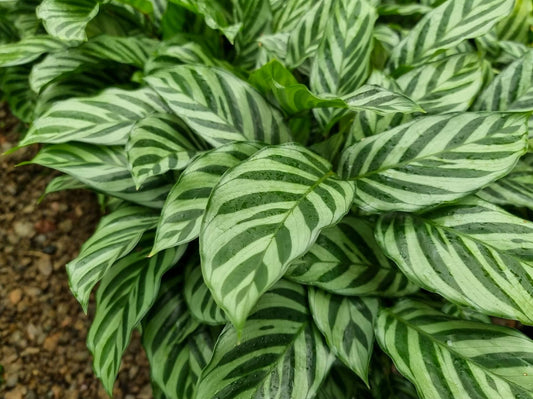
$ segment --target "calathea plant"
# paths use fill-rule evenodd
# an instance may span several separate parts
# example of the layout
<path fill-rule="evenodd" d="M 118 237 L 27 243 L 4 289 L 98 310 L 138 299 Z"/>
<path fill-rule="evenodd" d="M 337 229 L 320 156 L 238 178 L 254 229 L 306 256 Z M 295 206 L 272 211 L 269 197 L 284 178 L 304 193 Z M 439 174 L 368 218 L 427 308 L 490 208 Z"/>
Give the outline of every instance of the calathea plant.
<path fill-rule="evenodd" d="M 97 309 L 88 339 L 95 372 L 110 393 L 132 331 L 139 328 L 150 363 L 155 397 L 176 399 L 315 398 L 533 399 L 533 342 L 519 330 L 495 325 L 490 317 L 508 318 L 533 326 L 533 159 L 528 145 L 533 98 L 532 3 L 528 0 L 171 0 L 43 0 L 2 1 L 0 41 L 1 88 L 14 113 L 30 126 L 20 145 L 44 144 L 33 162 L 65 173 L 51 182 L 46 192 L 83 187 L 98 192 L 109 210 L 78 256 L 66 266 L 72 291 L 85 310 L 95 286 Z"/>

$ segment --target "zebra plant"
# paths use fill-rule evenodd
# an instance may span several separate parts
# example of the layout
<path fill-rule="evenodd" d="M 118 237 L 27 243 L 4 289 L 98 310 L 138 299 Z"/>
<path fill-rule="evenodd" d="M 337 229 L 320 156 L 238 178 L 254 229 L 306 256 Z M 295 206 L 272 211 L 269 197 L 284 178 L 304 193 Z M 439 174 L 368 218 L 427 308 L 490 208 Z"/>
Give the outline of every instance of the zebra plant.
<path fill-rule="evenodd" d="M 44 144 L 33 162 L 65 173 L 51 181 L 46 192 L 84 187 L 106 197 L 107 213 L 76 259 L 66 265 L 70 287 L 85 311 L 96 286 L 96 313 L 87 339 L 95 371 L 110 393 L 133 329 L 139 329 L 150 364 L 155 397 L 177 399 L 319 398 L 428 399 L 533 399 L 533 343 L 524 327 L 533 324 L 533 133 L 528 124 L 533 108 L 532 2 L 526 0 L 152 0 L 14 0 L 0 3 L 0 87 L 14 114 L 29 125 L 19 145 Z M 512 319 L 517 328 L 498 326 L 494 318 Z"/>

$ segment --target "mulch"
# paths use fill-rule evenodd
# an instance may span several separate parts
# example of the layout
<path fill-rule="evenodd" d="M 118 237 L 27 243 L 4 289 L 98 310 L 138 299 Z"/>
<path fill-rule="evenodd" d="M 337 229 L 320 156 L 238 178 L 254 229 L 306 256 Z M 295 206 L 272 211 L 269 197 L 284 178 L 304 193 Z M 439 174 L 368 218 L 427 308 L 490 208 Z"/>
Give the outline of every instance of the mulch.
<path fill-rule="evenodd" d="M 92 358 L 86 347 L 86 337 L 94 312 L 94 300 L 86 316 L 69 290 L 65 264 L 76 256 L 82 243 L 92 234 L 101 214 L 95 195 L 82 189 L 49 194 L 42 202 L 37 203 L 47 184 L 57 173 L 35 165 L 15 167 L 20 162 L 31 159 L 39 149 L 34 146 L 21 149 L 10 155 L 0 157 L 0 399 L 76 399 L 83 398 L 96 399 L 109 397 L 92 371 Z M 114 388 L 113 399 L 148 399 L 152 398 L 147 361 L 138 334 L 134 334 L 129 348 L 123 359 L 123 364 Z M 16 145 L 20 128 L 19 122 L 0 106 L 0 152 L 2 153 Z"/>

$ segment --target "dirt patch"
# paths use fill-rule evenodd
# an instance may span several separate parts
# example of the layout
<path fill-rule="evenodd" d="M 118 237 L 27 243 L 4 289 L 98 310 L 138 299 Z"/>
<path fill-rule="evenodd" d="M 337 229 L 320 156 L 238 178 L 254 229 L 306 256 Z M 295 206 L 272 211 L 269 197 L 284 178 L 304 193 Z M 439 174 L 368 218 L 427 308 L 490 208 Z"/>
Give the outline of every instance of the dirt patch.
<path fill-rule="evenodd" d="M 76 256 L 82 243 L 92 234 L 100 216 L 100 211 L 94 194 L 80 189 L 50 194 L 38 205 L 38 200 L 50 180 L 58 174 L 34 165 L 14 168 L 17 163 L 31 159 L 37 152 L 37 147 L 29 147 L 0 158 L 0 368 L 0 396 L 6 399 L 77 398 L 109 398 L 92 372 L 92 360 L 85 344 L 87 332 L 94 313 L 94 301 L 87 317 L 68 289 L 65 264 Z M 152 397 L 149 381 L 148 364 L 136 333 L 123 360 L 123 365 L 114 389 L 114 398 L 133 399 L 148 399 Z M 18 139 L 18 122 L 7 114 L 5 108 L 0 108 L 0 147 L 1 153 L 14 146 Z"/>

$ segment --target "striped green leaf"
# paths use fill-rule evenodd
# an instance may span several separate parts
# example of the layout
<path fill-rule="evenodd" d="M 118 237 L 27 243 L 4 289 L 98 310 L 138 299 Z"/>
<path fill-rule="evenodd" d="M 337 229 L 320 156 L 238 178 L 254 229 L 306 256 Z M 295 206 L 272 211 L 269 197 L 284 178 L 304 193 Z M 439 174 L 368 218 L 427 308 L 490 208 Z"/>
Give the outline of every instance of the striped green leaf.
<path fill-rule="evenodd" d="M 88 187 L 82 183 L 78 180 L 68 175 L 61 175 L 54 178 L 50 181 L 46 187 L 45 191 L 40 199 L 40 200 L 48 194 L 65 190 L 78 189 L 82 189 Z"/>
<path fill-rule="evenodd" d="M 232 44 L 234 43 L 235 37 L 242 28 L 242 22 L 232 23 L 230 14 L 230 10 L 227 9 L 221 1 L 217 0 L 169 0 L 172 2 L 179 5 L 204 18 L 206 25 L 213 29 L 221 31 Z"/>
<path fill-rule="evenodd" d="M 200 156 L 196 159 L 182 172 L 178 181 L 172 188 L 164 204 L 157 230 L 155 243 L 152 253 L 188 242 L 198 237 L 201 223 L 209 197 L 213 188 L 219 181 L 222 175 L 229 169 L 239 164 L 262 147 L 260 143 L 236 142 L 219 147 Z"/>
<path fill-rule="evenodd" d="M 41 35 L 39 36 L 32 36 L 24 38 L 18 42 L 4 44 L 0 44 L 0 67 L 5 67 L 21 65 L 28 63 L 36 59 L 45 53 L 63 50 L 67 46 L 63 42 L 50 36 Z"/>
<path fill-rule="evenodd" d="M 234 8 L 237 19 L 242 23 L 242 27 L 236 37 L 235 45 L 237 53 L 237 61 L 242 68 L 249 69 L 253 68 L 260 48 L 257 41 L 261 35 L 270 33 L 272 29 L 272 15 L 270 7 L 269 0 L 233 0 Z"/>
<path fill-rule="evenodd" d="M 233 141 L 259 140 L 271 144 L 275 144 L 290 141 L 290 130 L 283 120 L 281 113 L 268 104 L 266 100 L 248 84 L 230 73 L 220 69 L 197 65 L 195 66 L 181 65 L 145 78 L 148 83 L 165 101 L 175 114 L 181 117 L 198 135 L 214 146 L 218 146 Z"/>
<path fill-rule="evenodd" d="M 273 15 L 272 26 L 273 32 L 289 32 L 296 28 L 305 14 L 315 3 L 308 0 L 289 0 L 287 1 L 280 1 L 276 8 L 272 5 L 273 1 L 270 1 L 270 7 Z"/>
<path fill-rule="evenodd" d="M 328 161 L 295 143 L 264 148 L 245 161 L 225 173 L 211 194 L 203 221 L 200 236 L 200 246 L 204 279 L 219 306 L 224 310 L 229 320 L 240 330 L 251 310 L 261 295 L 282 277 L 291 261 L 304 254 L 316 239 L 321 229 L 337 223 L 349 210 L 353 197 L 353 186 L 351 182 L 338 180 Z"/>
<path fill-rule="evenodd" d="M 153 113 L 165 113 L 167 109 L 155 92 L 149 88 L 142 88 L 133 91 L 115 88 L 109 88 L 96 96 L 88 97 L 73 98 L 58 102 L 36 120 L 21 143 L 21 145 L 27 145 L 35 143 L 61 143 L 69 141 L 75 141 L 103 145 L 112 145 L 125 144 L 130 131 L 137 121 Z"/>
<path fill-rule="evenodd" d="M 180 118 L 170 114 L 153 114 L 140 120 L 131 130 L 126 145 L 126 151 L 133 178 L 138 188 L 151 176 L 160 175 L 170 170 L 177 170 L 184 169 L 197 152 L 199 144 L 192 133 Z"/>
<path fill-rule="evenodd" d="M 147 61 L 150 54 L 155 48 L 157 41 L 142 36 L 122 37 L 116 37 L 108 35 L 100 35 L 79 47 L 47 55 L 42 61 L 34 65 L 30 77 L 30 85 L 35 92 L 40 92 L 44 86 L 66 75 L 87 70 L 99 69 L 109 64 L 105 61 L 134 66 L 142 68 Z"/>
<path fill-rule="evenodd" d="M 286 278 L 299 283 L 315 286 L 338 295 L 358 295 L 402 296 L 415 292 L 418 288 L 413 284 L 393 265 L 386 258 L 374 238 L 374 225 L 365 219 L 348 216 L 344 218 L 336 225 L 323 230 L 315 243 L 305 255 L 291 263 L 285 275 Z"/>
<path fill-rule="evenodd" d="M 28 77 L 31 69 L 26 65 L 4 68 L 0 72 L 0 90 L 3 94 L 3 96 L 9 105 L 11 113 L 19 119 L 27 123 L 31 122 L 33 120 L 37 98 L 28 86 Z"/>
<path fill-rule="evenodd" d="M 476 191 L 510 172 L 518 160 L 527 150 L 527 117 L 522 115 L 509 114 L 463 113 L 456 115 L 444 115 L 424 117 L 358 142 L 343 152 L 339 169 L 341 177 L 355 180 L 355 203 L 368 212 L 390 211 L 414 211 L 458 199 Z"/>
<path fill-rule="evenodd" d="M 401 270 L 416 284 L 431 291 L 436 292 L 455 303 L 470 306 L 484 313 L 522 321 L 527 324 L 533 324 L 533 223 L 518 218 L 493 205 L 473 196 L 455 205 L 449 205 L 422 215 L 395 214 L 382 217 L 376 231 L 376 237 L 384 252 L 397 263 Z"/>
<path fill-rule="evenodd" d="M 341 365 L 334 365 L 331 369 L 327 377 L 319 389 L 315 398 L 318 399 L 341 399 L 339 398 L 376 399 L 367 390 L 367 389 L 354 378 L 354 373 Z"/>
<path fill-rule="evenodd" d="M 41 4 L 36 8 L 36 16 L 41 19 L 45 28 L 49 35 L 64 41 L 84 41 L 88 39 L 85 30 L 88 23 L 98 14 L 99 8 L 99 1 L 93 0 L 43 0 Z"/>
<path fill-rule="evenodd" d="M 249 81 L 260 89 L 263 93 L 272 94 L 281 107 L 288 115 L 292 115 L 315 108 L 341 108 L 353 110 L 369 109 L 381 114 L 387 114 L 393 112 L 412 112 L 421 110 L 415 103 L 405 96 L 374 85 L 366 85 L 343 97 L 338 97 L 329 95 L 319 96 L 313 95 L 304 84 L 300 84 L 296 79 L 279 61 L 273 60 L 251 74 Z"/>
<path fill-rule="evenodd" d="M 404 93 L 419 104 L 426 112 L 432 114 L 458 112 L 466 111 L 470 106 L 483 85 L 483 73 L 482 60 L 475 54 L 468 53 L 455 55 L 433 62 L 422 65 L 403 75 L 397 79 L 397 83 Z"/>
<path fill-rule="evenodd" d="M 413 69 L 392 82 L 392 88 L 383 82 L 383 77 L 378 77 L 375 72 L 371 77 L 389 89 L 398 89 L 421 107 L 426 113 L 434 114 L 466 111 L 472 104 L 481 89 L 484 80 L 483 69 L 486 65 L 479 57 L 472 53 L 454 55 L 432 62 L 426 63 Z M 413 119 L 413 115 L 404 113 L 400 114 L 394 114 L 380 115 L 376 112 L 364 111 L 357 114 L 351 129 L 351 135 L 356 139 L 377 134 Z"/>
<path fill-rule="evenodd" d="M 524 112 L 529 112 L 533 111 L 533 50 L 530 50 L 526 55 L 512 63 L 499 74 L 483 92 L 478 98 L 476 103 L 473 109 L 485 111 L 501 111 Z"/>
<path fill-rule="evenodd" d="M 187 37 L 178 36 L 171 40 L 163 42 L 155 51 L 145 64 L 144 71 L 146 75 L 154 74 L 159 71 L 173 67 L 179 64 L 201 64 L 211 66 L 226 66 L 223 61 L 216 59 L 208 48 L 202 42 L 192 41 Z"/>
<path fill-rule="evenodd" d="M 287 65 L 292 68 L 298 67 L 310 57 L 315 55 L 324 36 L 324 32 L 329 20 L 332 0 L 318 0 L 301 18 L 294 28 L 289 33 L 287 48 Z"/>
<path fill-rule="evenodd" d="M 185 272 L 184 295 L 189 310 L 193 317 L 203 324 L 214 325 L 223 325 L 228 322 L 223 311 L 218 306 L 214 300 L 208 288 L 203 279 L 200 263 L 199 259 L 193 259 L 193 261 L 188 263 Z"/>
<path fill-rule="evenodd" d="M 142 320 L 142 341 L 150 364 L 151 378 L 169 399 L 185 399 L 193 398 L 196 382 L 202 370 L 207 364 L 211 356 L 214 343 L 209 332 L 202 328 L 198 328 L 198 323 L 189 314 L 182 292 L 182 275 L 179 271 L 163 281 L 158 297 L 147 316 Z"/>
<path fill-rule="evenodd" d="M 128 169 L 126 156 L 122 148 L 98 146 L 76 143 L 75 145 L 67 144 L 59 144 L 43 148 L 34 159 L 30 162 L 55 169 L 72 176 L 88 186 L 102 193 L 152 208 L 162 208 L 165 199 L 171 187 L 165 179 L 155 178 L 148 179 L 138 191 Z"/>
<path fill-rule="evenodd" d="M 122 207 L 102 218 L 95 232 L 82 246 L 79 255 L 66 266 L 71 290 L 86 312 L 91 291 L 111 267 L 114 262 L 131 252 L 146 231 L 155 227 L 158 217 L 157 213 L 140 206 L 128 205 Z"/>
<path fill-rule="evenodd" d="M 421 4 L 412 3 L 408 4 L 389 4 L 385 3 L 378 6 L 377 10 L 379 15 L 399 15 L 403 16 L 414 15 L 420 14 L 423 15 L 433 10 L 433 8 L 427 5 Z"/>
<path fill-rule="evenodd" d="M 148 250 L 133 253 L 125 257 L 116 263 L 103 278 L 97 290 L 96 299 L 97 306 L 95 315 L 87 337 L 87 345 L 93 356 L 93 366 L 95 373 L 101 380 L 107 392 L 111 394 L 115 380 L 119 370 L 122 356 L 129 343 L 131 334 L 155 301 L 163 274 L 178 261 L 185 251 L 185 246 L 165 251 L 151 258 L 147 258 Z"/>
<path fill-rule="evenodd" d="M 401 67 L 415 66 L 427 60 L 442 50 L 452 48 L 464 40 L 481 36 L 486 33 L 499 21 L 510 13 L 514 4 L 514 0 L 449 0 L 427 14 L 408 34 L 394 51 L 389 62 L 389 70 L 394 71 Z"/>
<path fill-rule="evenodd" d="M 368 77 L 370 70 L 370 57 L 372 46 L 372 33 L 375 21 L 377 17 L 375 9 L 365 0 L 339 0 L 334 5 L 331 11 L 322 42 L 321 42 L 312 66 L 310 80 L 310 87 L 312 91 L 321 94 L 330 94 L 343 95 L 351 93 L 360 87 Z M 331 112 L 321 110 L 314 112 L 322 126 L 326 126 L 331 117 Z"/>
<path fill-rule="evenodd" d="M 370 360 L 374 343 L 374 325 L 378 310 L 378 300 L 374 298 L 345 297 L 328 293 L 319 289 L 311 288 L 309 292 L 309 306 L 316 325 L 325 337 L 329 347 L 334 355 L 354 372 L 368 385 L 368 374 Z"/>
<path fill-rule="evenodd" d="M 518 398 L 527 399 L 533 397 L 533 385 L 530 377 L 533 372 L 533 342 L 521 333 L 513 329 L 483 323 L 461 320 L 448 316 L 425 305 L 414 301 L 404 301 L 392 308 L 380 310 L 376 327 L 376 334 L 379 344 L 392 358 L 397 369 L 416 385 L 419 394 L 422 399 L 503 399 Z"/>
<path fill-rule="evenodd" d="M 519 207 L 526 207 L 533 210 L 533 154 L 527 154 L 524 158 L 520 160 L 513 170 L 509 174 L 503 178 L 498 180 L 477 193 L 479 197 L 494 204 L 505 205 L 511 205 Z"/>
<path fill-rule="evenodd" d="M 513 10 L 508 16 L 497 24 L 495 29 L 500 40 L 518 42 L 526 44 L 528 43 L 528 33 L 531 28 L 531 15 L 533 15 L 533 2 L 526 0 L 516 0 Z"/>
<path fill-rule="evenodd" d="M 219 337 L 211 360 L 203 371 L 198 384 L 195 399 L 222 399 L 277 398 L 283 396 L 293 399 L 303 399 L 313 397 L 327 374 L 333 360 L 320 334 L 314 325 L 308 309 L 306 293 L 302 287 L 282 280 L 263 296 L 257 305 L 253 314 L 240 334 L 231 326 L 227 326 Z"/>

